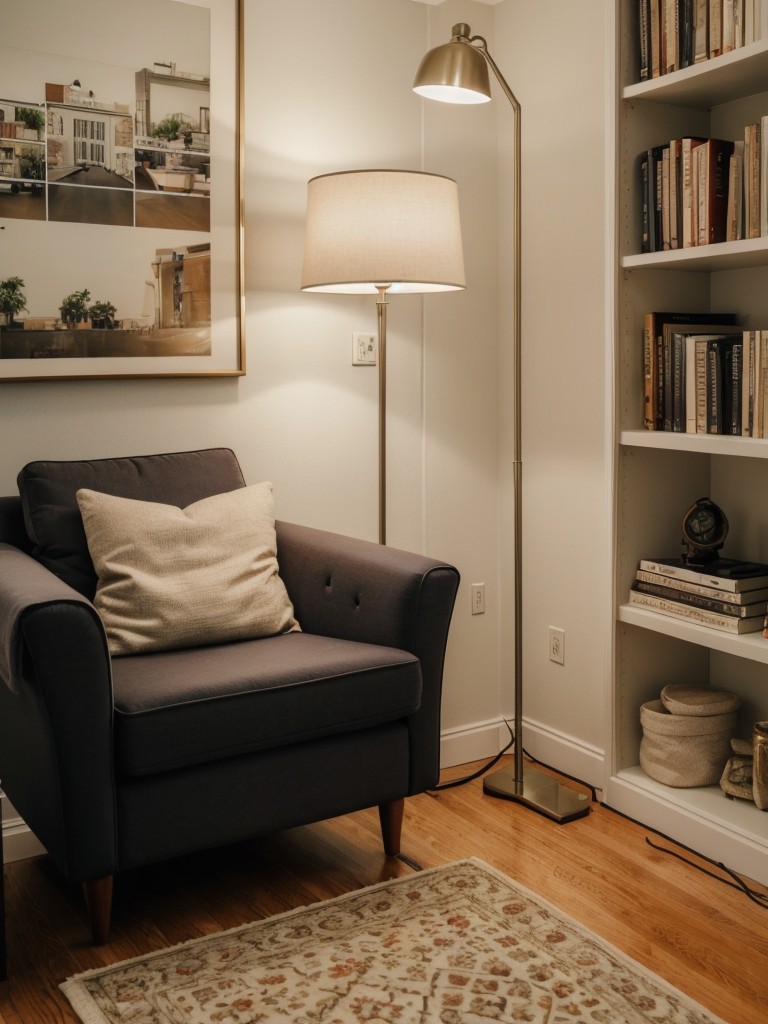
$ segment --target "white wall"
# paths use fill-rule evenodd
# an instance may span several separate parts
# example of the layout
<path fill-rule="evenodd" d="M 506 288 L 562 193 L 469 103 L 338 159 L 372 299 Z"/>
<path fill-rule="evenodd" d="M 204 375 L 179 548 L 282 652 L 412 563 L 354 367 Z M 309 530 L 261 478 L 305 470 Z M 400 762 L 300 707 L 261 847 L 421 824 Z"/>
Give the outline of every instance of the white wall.
<path fill-rule="evenodd" d="M 495 9 L 494 55 L 522 107 L 523 282 L 522 324 L 523 346 L 523 641 L 526 747 L 535 755 L 599 786 L 602 782 L 607 686 L 606 590 L 609 525 L 607 518 L 604 384 L 608 298 L 606 291 L 606 160 L 608 37 L 609 0 L 507 0 Z M 500 441 L 503 537 L 509 533 L 509 419 L 504 419 Z M 548 626 L 566 630 L 564 666 L 549 661 Z M 498 111 L 504 162 L 509 160 L 507 111 Z M 508 358 L 509 313 L 502 304 L 502 366 Z M 504 708 L 512 709 L 511 668 L 505 671 Z M 511 580 L 511 552 L 501 548 L 503 579 Z M 503 630 L 503 664 L 511 666 L 511 635 Z M 509 249 L 501 244 L 502 275 L 509 276 Z M 504 210 L 510 199 L 502 186 L 500 201 Z M 512 604 L 511 589 L 505 587 L 505 608 Z M 507 388 L 508 372 L 499 375 Z"/>
<path fill-rule="evenodd" d="M 463 0 L 430 5 L 404 0 L 245 0 L 247 377 L 239 379 L 0 384 L 0 493 L 13 493 L 17 469 L 30 459 L 95 457 L 227 445 L 237 452 L 248 480 L 273 479 L 280 517 L 376 539 L 376 371 L 351 366 L 351 332 L 376 330 L 373 299 L 300 294 L 306 180 L 325 171 L 367 167 L 401 167 L 450 174 L 460 185 L 468 291 L 427 297 L 393 296 L 389 309 L 389 542 L 454 561 L 463 577 L 450 639 L 443 710 L 446 761 L 466 760 L 496 752 L 500 711 L 511 715 L 511 630 L 508 490 L 509 414 L 509 147 L 511 111 L 494 86 L 495 103 L 472 110 L 424 103 L 411 93 L 412 76 L 425 49 L 449 38 L 452 23 L 464 20 L 485 37 L 524 108 L 524 513 L 526 713 L 534 721 L 525 745 L 570 770 L 599 775 L 595 754 L 603 747 L 605 518 L 603 430 L 604 22 L 608 0 L 507 0 L 495 6 Z M 560 668 L 547 661 L 547 625 L 566 629 L 566 665 Z M 468 586 L 474 581 L 487 584 L 487 613 L 471 617 Z M 0 278 L 13 261 L 0 249 Z"/>

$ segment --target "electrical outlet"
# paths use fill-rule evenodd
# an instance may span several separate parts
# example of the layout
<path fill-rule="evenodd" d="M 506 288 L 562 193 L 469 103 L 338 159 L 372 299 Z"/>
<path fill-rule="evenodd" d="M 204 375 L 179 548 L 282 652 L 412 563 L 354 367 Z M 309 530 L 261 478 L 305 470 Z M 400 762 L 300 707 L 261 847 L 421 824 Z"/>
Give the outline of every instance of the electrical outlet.
<path fill-rule="evenodd" d="M 354 332 L 352 336 L 352 365 L 376 365 L 377 359 L 377 339 L 375 334 Z"/>
<path fill-rule="evenodd" d="M 471 585 L 471 611 L 473 615 L 485 614 L 485 583 L 477 583 Z"/>
<path fill-rule="evenodd" d="M 549 659 L 557 664 L 564 665 L 564 653 L 565 631 L 561 628 L 549 626 Z"/>

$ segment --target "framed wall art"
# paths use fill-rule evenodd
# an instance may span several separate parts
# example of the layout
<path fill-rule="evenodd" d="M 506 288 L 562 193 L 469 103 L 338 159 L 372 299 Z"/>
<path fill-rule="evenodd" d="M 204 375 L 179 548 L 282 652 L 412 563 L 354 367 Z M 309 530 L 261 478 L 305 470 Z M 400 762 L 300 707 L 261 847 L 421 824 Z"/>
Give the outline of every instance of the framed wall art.
<path fill-rule="evenodd" d="M 99 0 L 71 0 L 66 4 L 26 0 L 4 9 L 0 47 L 0 382 L 6 381 L 243 375 L 244 371 L 242 61 L 243 0 Z"/>

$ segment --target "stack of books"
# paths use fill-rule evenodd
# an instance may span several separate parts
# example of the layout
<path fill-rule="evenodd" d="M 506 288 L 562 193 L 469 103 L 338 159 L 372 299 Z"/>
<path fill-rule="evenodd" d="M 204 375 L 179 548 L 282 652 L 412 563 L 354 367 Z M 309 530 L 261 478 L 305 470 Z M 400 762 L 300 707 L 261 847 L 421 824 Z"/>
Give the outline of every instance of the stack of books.
<path fill-rule="evenodd" d="M 701 566 L 693 566 L 680 558 L 641 559 L 630 593 L 630 604 L 720 630 L 738 634 L 757 632 L 764 629 L 768 607 L 768 564 L 721 558 Z"/>

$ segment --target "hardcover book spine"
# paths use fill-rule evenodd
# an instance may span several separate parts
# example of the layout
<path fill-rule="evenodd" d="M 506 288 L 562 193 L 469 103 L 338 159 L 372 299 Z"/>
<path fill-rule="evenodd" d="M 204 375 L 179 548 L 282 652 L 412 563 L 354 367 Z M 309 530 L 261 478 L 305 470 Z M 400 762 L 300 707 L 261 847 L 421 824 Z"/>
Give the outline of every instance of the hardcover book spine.
<path fill-rule="evenodd" d="M 663 587 L 670 591 L 708 598 L 715 598 L 721 603 L 729 603 L 737 606 L 745 604 L 753 604 L 758 601 L 768 602 L 768 588 L 760 588 L 753 590 L 736 592 L 694 583 L 675 577 L 652 572 L 642 569 L 638 569 L 636 575 L 638 581 Z"/>
<path fill-rule="evenodd" d="M 655 573 L 660 576 L 673 578 L 731 592 L 742 592 L 766 585 L 766 577 L 761 575 L 753 576 L 718 575 L 702 571 L 698 571 L 679 564 L 672 564 L 668 561 L 658 561 L 651 559 L 641 559 L 638 567 L 642 570 Z"/>
<path fill-rule="evenodd" d="M 723 631 L 735 633 L 750 632 L 757 632 L 763 628 L 764 615 L 745 618 L 720 614 L 651 595 L 632 590 L 630 594 L 630 603 L 639 606 L 668 615 L 686 619 L 705 626 Z"/>
<path fill-rule="evenodd" d="M 733 602 L 721 601 L 713 598 L 682 591 L 676 591 L 672 588 L 661 584 L 649 583 L 642 580 L 637 580 L 632 584 L 633 589 L 641 593 L 652 595 L 687 606 L 698 608 L 722 615 L 729 615 L 738 618 L 747 618 L 765 614 L 768 609 L 766 601 L 747 604 L 738 604 Z"/>

